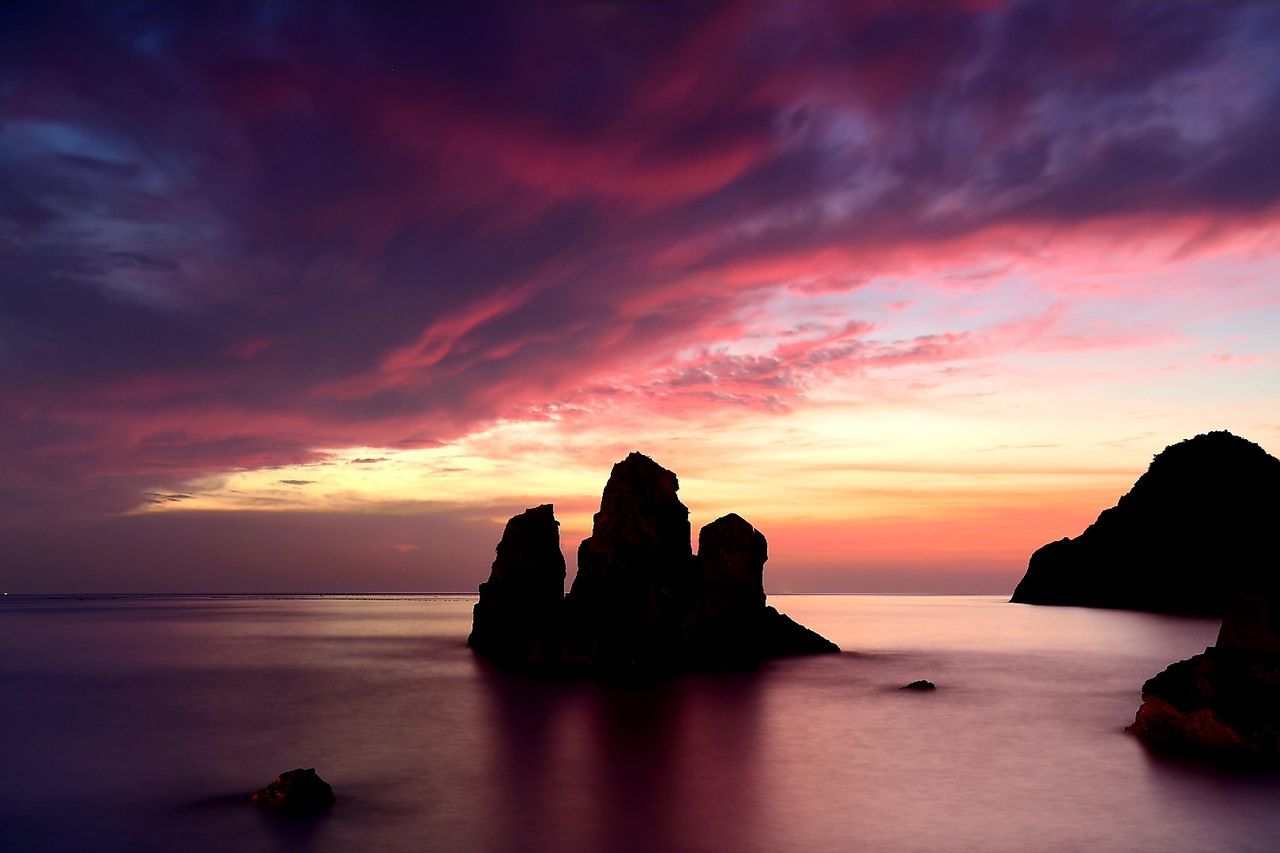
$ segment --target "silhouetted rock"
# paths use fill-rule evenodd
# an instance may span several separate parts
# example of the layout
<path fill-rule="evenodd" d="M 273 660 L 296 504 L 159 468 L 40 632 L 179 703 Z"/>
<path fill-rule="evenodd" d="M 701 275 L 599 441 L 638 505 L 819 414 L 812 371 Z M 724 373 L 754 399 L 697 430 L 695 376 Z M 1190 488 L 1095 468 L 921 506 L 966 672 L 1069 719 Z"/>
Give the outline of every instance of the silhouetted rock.
<path fill-rule="evenodd" d="M 759 636 L 756 644 L 760 657 L 776 657 L 831 653 L 839 653 L 840 649 L 837 645 L 816 632 L 796 622 L 770 606 L 765 608 L 758 624 Z"/>
<path fill-rule="evenodd" d="M 1229 600 L 1240 593 L 1256 587 L 1275 572 L 1278 552 L 1274 529 L 1280 502 L 1280 462 L 1257 445 L 1223 430 L 1200 435 L 1164 449 L 1116 506 L 1102 512 L 1096 521 L 1078 537 L 1049 543 L 1032 554 L 1027 572 L 1012 595 L 1013 602 L 1119 608 L 1220 616 Z"/>
<path fill-rule="evenodd" d="M 613 467 L 590 535 L 578 548 L 578 571 L 568 596 L 562 599 L 564 568 L 550 506 L 530 510 L 508 522 L 489 581 L 482 585 L 470 644 L 477 652 L 536 671 L 574 675 L 750 666 L 767 657 L 840 651 L 834 644 L 767 606 L 762 581 L 768 546 L 763 536 L 741 517 L 731 514 L 705 526 L 699 536 L 699 555 L 692 554 L 688 510 L 678 498 L 678 477 L 642 454 L 633 453 Z"/>
<path fill-rule="evenodd" d="M 573 620 L 575 651 L 587 657 L 596 666 L 613 669 L 647 668 L 666 665 L 680 653 L 682 615 L 693 571 L 688 510 L 676 495 L 679 487 L 676 475 L 642 454 L 633 452 L 613 467 L 593 523 L 592 535 L 581 543 L 578 552 L 578 569 L 566 603 Z"/>
<path fill-rule="evenodd" d="M 703 527 L 699 534 L 699 547 L 694 571 L 693 594 L 684 619 L 684 653 L 690 667 L 744 665 L 769 657 L 839 652 L 836 645 L 767 605 L 763 585 L 763 567 L 768 558 L 766 538 L 740 516 L 731 513 Z"/>
<path fill-rule="evenodd" d="M 480 598 L 474 609 L 473 628 L 468 640 L 470 647 L 491 657 L 513 663 L 541 666 L 557 661 L 560 653 L 561 609 L 566 568 L 559 541 L 559 524 L 554 517 L 552 504 L 544 504 L 509 519 L 497 548 L 489 580 L 479 586 Z"/>
<path fill-rule="evenodd" d="M 695 578 L 697 614 L 711 624 L 732 623 L 765 607 L 766 598 L 763 587 L 763 567 L 768 558 L 767 541 L 763 535 L 737 514 L 730 513 L 703 527 L 699 533 L 698 562 Z"/>
<path fill-rule="evenodd" d="M 281 812 L 300 815 L 320 812 L 330 807 L 335 799 L 331 786 L 317 775 L 314 769 L 299 769 L 283 772 L 272 782 L 252 795 L 251 801 L 260 806 Z"/>
<path fill-rule="evenodd" d="M 1143 701 L 1129 730 L 1157 750 L 1229 763 L 1280 764 L 1280 608 L 1276 592 L 1257 592 L 1238 597 L 1228 609 L 1216 645 L 1189 659 L 1174 663 L 1143 685 Z"/>
<path fill-rule="evenodd" d="M 1280 655 L 1280 597 L 1274 588 L 1270 590 L 1262 590 L 1237 596 L 1227 610 L 1216 643 L 1218 649 L 1264 655 Z"/>
<path fill-rule="evenodd" d="M 916 680 L 898 689 L 905 690 L 928 691 L 936 690 L 936 685 L 928 680 Z"/>

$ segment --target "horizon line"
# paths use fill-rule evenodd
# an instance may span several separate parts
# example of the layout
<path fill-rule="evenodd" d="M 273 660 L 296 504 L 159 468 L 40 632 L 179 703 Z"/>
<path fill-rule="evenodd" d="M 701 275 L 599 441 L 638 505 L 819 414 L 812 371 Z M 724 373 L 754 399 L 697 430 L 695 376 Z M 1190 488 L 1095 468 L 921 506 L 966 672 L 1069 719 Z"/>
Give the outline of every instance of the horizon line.
<path fill-rule="evenodd" d="M 259 598 L 276 597 L 357 596 L 393 596 L 434 597 L 455 596 L 479 597 L 479 591 L 361 591 L 280 591 L 258 592 L 0 592 L 0 598 L 119 598 L 142 597 L 254 597 Z M 853 595 L 876 596 L 944 596 L 951 597 L 992 596 L 1013 593 L 981 592 L 914 592 L 864 591 L 818 592 L 790 591 L 788 592 L 768 593 L 766 597 L 802 596 L 846 596 Z"/>

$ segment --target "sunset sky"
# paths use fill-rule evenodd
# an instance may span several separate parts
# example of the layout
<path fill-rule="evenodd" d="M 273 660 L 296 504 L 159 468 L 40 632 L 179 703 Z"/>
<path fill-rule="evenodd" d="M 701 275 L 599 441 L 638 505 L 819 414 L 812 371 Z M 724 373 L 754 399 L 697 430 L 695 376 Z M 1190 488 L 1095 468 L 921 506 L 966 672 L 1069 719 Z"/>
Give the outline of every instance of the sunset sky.
<path fill-rule="evenodd" d="M 570 567 L 613 462 L 638 449 L 677 472 L 695 529 L 733 509 L 769 537 L 768 591 L 1009 592 L 1039 544 L 1078 532 L 1122 494 L 1166 444 L 1224 427 L 1280 452 L 1280 4 L 976 2 L 712 5 L 5 3 L 0 10 L 0 584 L 7 592 L 472 590 L 485 578 L 504 519 L 535 503 L 554 502 Z"/>

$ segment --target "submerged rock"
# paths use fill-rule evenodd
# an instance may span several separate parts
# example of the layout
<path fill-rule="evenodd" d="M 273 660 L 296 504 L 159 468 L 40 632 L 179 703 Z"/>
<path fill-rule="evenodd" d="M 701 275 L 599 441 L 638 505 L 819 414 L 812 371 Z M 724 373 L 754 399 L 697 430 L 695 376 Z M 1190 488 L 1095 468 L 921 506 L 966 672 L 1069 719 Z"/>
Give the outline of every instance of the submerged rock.
<path fill-rule="evenodd" d="M 1227 611 L 1216 645 L 1193 657 L 1173 664 L 1143 684 L 1143 701 L 1129 730 L 1157 750 L 1220 762 L 1280 765 L 1280 604 L 1276 592 L 1258 592 L 1240 596 Z"/>
<path fill-rule="evenodd" d="M 314 768 L 306 769 L 299 768 L 294 770 L 283 772 L 272 782 L 252 795 L 251 800 L 256 805 L 289 814 L 311 814 L 323 811 L 332 805 L 335 799 L 331 786 L 315 773 Z"/>
<path fill-rule="evenodd" d="M 564 562 L 559 550 L 557 525 L 548 504 L 510 520 L 488 582 L 482 585 L 469 644 L 479 653 L 519 667 L 547 673 L 592 674 L 749 666 L 771 656 L 839 652 L 837 646 L 766 605 L 762 571 L 768 555 L 765 537 L 734 513 L 706 525 L 699 534 L 699 554 L 691 552 L 689 512 L 677 495 L 679 484 L 676 475 L 642 454 L 634 452 L 613 467 L 589 536 L 578 548 L 578 571 L 567 597 L 563 597 Z"/>
<path fill-rule="evenodd" d="M 916 680 L 898 689 L 905 690 L 928 691 L 936 690 L 936 685 L 930 681 L 926 680 Z"/>
<path fill-rule="evenodd" d="M 1223 430 L 1196 436 L 1164 449 L 1116 506 L 1106 510 L 1080 536 L 1049 543 L 1035 552 L 1011 600 L 1024 603 L 1105 607 L 1220 616 L 1234 595 L 1269 582 L 1266 577 L 1275 574 L 1278 550 L 1274 524 L 1280 507 L 1280 461 L 1255 444 Z"/>

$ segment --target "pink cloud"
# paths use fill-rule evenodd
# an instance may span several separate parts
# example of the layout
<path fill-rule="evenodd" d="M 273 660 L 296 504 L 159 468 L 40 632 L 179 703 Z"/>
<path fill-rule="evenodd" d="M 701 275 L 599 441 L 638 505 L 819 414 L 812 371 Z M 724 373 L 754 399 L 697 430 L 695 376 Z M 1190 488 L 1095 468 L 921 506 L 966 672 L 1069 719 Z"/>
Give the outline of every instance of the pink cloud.
<path fill-rule="evenodd" d="M 1227 352 L 1218 352 L 1209 354 L 1208 360 L 1211 364 L 1220 365 L 1228 365 L 1240 367 L 1250 367 L 1262 363 L 1262 358 L 1256 355 L 1240 355 Z"/>

